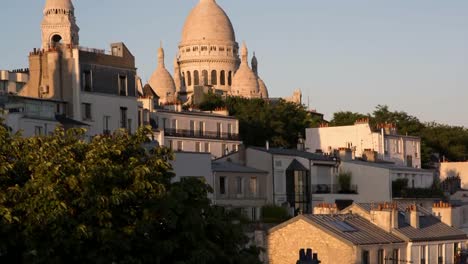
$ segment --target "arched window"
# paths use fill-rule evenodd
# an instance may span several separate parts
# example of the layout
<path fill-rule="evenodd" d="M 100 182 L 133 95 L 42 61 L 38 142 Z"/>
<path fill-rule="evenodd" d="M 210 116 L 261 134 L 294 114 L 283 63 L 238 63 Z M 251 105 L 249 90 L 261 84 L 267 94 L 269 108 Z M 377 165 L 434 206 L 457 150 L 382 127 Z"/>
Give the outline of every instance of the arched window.
<path fill-rule="evenodd" d="M 225 76 L 226 78 L 225 73 L 225 72 L 223 69 L 220 73 L 220 85 L 225 85 L 226 83 Z"/>
<path fill-rule="evenodd" d="M 182 72 L 182 86 L 185 86 L 186 82 L 185 78 L 185 74 L 186 73 Z"/>
<path fill-rule="evenodd" d="M 203 81 L 202 85 L 208 85 L 208 72 L 207 70 L 203 70 L 202 73 Z"/>
<path fill-rule="evenodd" d="M 200 85 L 199 80 L 199 73 L 196 69 L 194 72 L 194 85 Z"/>
<path fill-rule="evenodd" d="M 187 82 L 188 86 L 191 86 L 192 84 L 191 73 L 189 70 L 187 73 Z"/>
<path fill-rule="evenodd" d="M 217 72 L 216 70 L 212 70 L 211 75 L 211 84 L 213 85 L 217 85 Z"/>
<path fill-rule="evenodd" d="M 229 71 L 228 76 L 228 85 L 231 86 L 232 84 L 232 73 L 233 72 Z"/>

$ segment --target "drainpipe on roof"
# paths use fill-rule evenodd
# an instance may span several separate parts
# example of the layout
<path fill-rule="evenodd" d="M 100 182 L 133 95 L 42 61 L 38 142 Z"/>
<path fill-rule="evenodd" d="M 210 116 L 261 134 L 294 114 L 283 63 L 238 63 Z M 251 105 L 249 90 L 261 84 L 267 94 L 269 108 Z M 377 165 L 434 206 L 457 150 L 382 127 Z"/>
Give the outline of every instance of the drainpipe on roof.
<path fill-rule="evenodd" d="M 273 205 L 276 205 L 275 192 L 275 178 L 274 161 L 274 156 L 273 154 L 269 154 L 271 155 L 271 167 L 272 183 L 272 187 Z"/>

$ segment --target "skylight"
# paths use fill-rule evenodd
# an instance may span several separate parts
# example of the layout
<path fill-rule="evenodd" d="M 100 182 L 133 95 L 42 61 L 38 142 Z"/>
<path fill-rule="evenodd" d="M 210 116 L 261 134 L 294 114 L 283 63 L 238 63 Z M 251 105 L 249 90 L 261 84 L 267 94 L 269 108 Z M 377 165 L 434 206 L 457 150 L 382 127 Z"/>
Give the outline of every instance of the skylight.
<path fill-rule="evenodd" d="M 347 223 L 343 221 L 334 221 L 330 223 L 339 230 L 343 232 L 354 232 L 358 231 L 357 229 Z"/>

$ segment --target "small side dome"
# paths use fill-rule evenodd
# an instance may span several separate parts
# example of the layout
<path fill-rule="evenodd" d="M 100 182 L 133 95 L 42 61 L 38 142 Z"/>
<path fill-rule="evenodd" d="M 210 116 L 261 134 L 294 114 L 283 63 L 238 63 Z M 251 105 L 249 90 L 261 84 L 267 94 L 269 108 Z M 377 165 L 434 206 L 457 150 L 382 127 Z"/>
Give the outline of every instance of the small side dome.
<path fill-rule="evenodd" d="M 152 87 L 156 94 L 160 96 L 162 102 L 176 99 L 176 89 L 174 80 L 170 74 L 165 67 L 164 60 L 164 52 L 163 48 L 159 48 L 158 53 L 158 67 L 152 75 L 149 81 L 149 85 Z"/>
<path fill-rule="evenodd" d="M 233 79 L 231 91 L 231 95 L 238 96 L 249 98 L 257 98 L 259 95 L 259 85 L 258 78 L 249 66 L 247 61 L 248 55 L 248 51 L 245 42 L 241 49 L 242 60 L 239 68 L 236 72 Z"/>
<path fill-rule="evenodd" d="M 269 95 L 268 90 L 266 85 L 262 79 L 258 78 L 259 90 L 259 94 L 260 98 L 264 99 L 268 99 L 269 97 Z"/>

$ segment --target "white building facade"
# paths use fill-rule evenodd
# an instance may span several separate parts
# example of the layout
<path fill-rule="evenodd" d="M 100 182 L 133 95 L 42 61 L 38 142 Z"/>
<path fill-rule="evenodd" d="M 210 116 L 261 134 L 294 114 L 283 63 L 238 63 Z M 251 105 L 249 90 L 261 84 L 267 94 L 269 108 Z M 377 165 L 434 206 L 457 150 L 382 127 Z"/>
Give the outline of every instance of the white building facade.
<path fill-rule="evenodd" d="M 377 159 L 384 161 L 394 162 L 395 164 L 405 166 L 417 168 L 421 168 L 421 139 L 417 137 L 407 136 L 398 134 L 395 126 L 388 124 L 381 125 L 379 129 L 375 130 L 371 127 L 368 119 L 358 120 L 353 126 L 323 127 L 306 129 L 306 149 L 310 152 L 320 152 L 332 154 L 341 148 L 348 148 L 353 150 L 354 157 L 361 158 L 365 157 L 366 152 L 377 152 Z"/>
<path fill-rule="evenodd" d="M 4 70 L 0 70 L 0 95 L 10 94 L 14 94 L 21 90 L 26 83 L 28 82 L 29 78 L 29 70 L 27 69 L 22 69 L 20 70 L 8 71 Z"/>
<path fill-rule="evenodd" d="M 238 120 L 232 117 L 225 115 L 193 111 L 189 111 L 157 109 L 155 112 L 150 113 L 150 122 L 155 130 L 156 139 L 163 145 L 177 151 L 194 152 L 202 152 L 211 153 L 213 158 L 220 158 L 232 152 L 237 151 L 241 142 L 239 136 L 239 125 Z"/>

